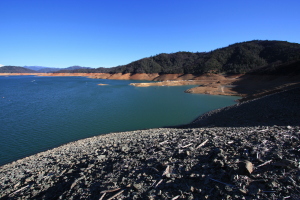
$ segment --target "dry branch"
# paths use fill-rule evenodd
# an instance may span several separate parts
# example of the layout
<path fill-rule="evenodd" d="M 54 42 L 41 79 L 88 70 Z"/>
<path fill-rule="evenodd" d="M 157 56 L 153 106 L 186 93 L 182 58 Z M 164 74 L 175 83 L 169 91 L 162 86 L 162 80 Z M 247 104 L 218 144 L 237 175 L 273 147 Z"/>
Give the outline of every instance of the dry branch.
<path fill-rule="evenodd" d="M 155 186 L 155 188 L 159 186 L 158 185 L 162 183 L 163 179 L 161 179 Z"/>
<path fill-rule="evenodd" d="M 111 200 L 118 196 L 124 192 L 124 190 L 122 190 L 116 194 L 108 199 L 109 200 Z"/>
<path fill-rule="evenodd" d="M 178 195 L 173 198 L 171 199 L 174 200 L 175 200 L 179 198 L 181 196 L 179 195 Z"/>
<path fill-rule="evenodd" d="M 272 162 L 272 160 L 269 160 L 260 165 L 255 168 L 258 168 L 268 164 Z"/>
<path fill-rule="evenodd" d="M 26 189 L 28 187 L 30 187 L 30 185 L 27 185 L 15 191 L 8 196 L 11 196 Z"/>
<path fill-rule="evenodd" d="M 100 198 L 99 200 L 103 200 L 103 199 L 106 194 L 105 192 Z"/>
<path fill-rule="evenodd" d="M 186 148 L 192 145 L 192 143 L 189 144 L 184 146 L 181 146 L 181 148 Z"/>
<path fill-rule="evenodd" d="M 99 193 L 108 193 L 118 191 L 122 188 L 116 188 L 114 189 L 102 191 Z"/>
<path fill-rule="evenodd" d="M 197 147 L 195 148 L 198 149 L 205 145 L 208 141 L 208 139 L 203 142 Z"/>

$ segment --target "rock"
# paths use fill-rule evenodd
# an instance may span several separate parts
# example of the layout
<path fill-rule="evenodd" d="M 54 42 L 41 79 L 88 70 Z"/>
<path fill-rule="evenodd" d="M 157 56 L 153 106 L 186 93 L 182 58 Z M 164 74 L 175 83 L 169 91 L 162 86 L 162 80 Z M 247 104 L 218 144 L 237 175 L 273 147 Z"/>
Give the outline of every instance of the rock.
<path fill-rule="evenodd" d="M 141 190 L 143 187 L 144 186 L 140 183 L 134 183 L 133 186 L 136 190 Z"/>
<path fill-rule="evenodd" d="M 253 164 L 249 161 L 245 161 L 245 166 L 249 174 L 251 174 L 253 172 L 254 168 Z"/>
<path fill-rule="evenodd" d="M 106 155 L 99 155 L 98 158 L 100 160 L 104 160 L 106 157 Z"/>
<path fill-rule="evenodd" d="M 216 199 L 236 198 L 241 199 L 282 199 L 295 193 L 300 179 L 298 167 L 299 155 L 296 148 L 299 144 L 299 133 L 300 127 L 292 125 L 290 130 L 283 126 L 259 126 L 255 127 L 230 127 L 220 128 L 216 127 L 187 129 L 171 129 L 167 128 L 109 134 L 85 139 L 59 147 L 49 151 L 40 153 L 39 156 L 30 157 L 0 167 L 0 199 L 7 199 L 8 195 L 13 199 L 45 199 L 49 196 L 58 199 L 99 199 L 105 193 L 104 199 L 108 199 L 116 195 L 116 199 L 142 199 L 148 197 L 154 199 L 203 199 L 207 198 Z M 188 148 L 181 149 L 178 144 L 193 144 Z M 197 149 L 195 148 L 209 137 L 209 142 Z M 290 145 L 292 141 L 297 144 L 295 147 Z M 250 152 L 245 156 L 245 149 Z M 19 189 L 21 192 L 13 193 Z M 60 162 L 56 162 L 59 156 Z M 246 157 L 247 161 L 241 161 Z M 160 145 L 164 141 L 168 142 Z"/>
<path fill-rule="evenodd" d="M 248 175 L 252 173 L 254 169 L 254 168 L 253 164 L 249 161 L 244 161 L 246 162 L 240 162 L 239 164 L 238 173 L 242 175 Z"/>
<path fill-rule="evenodd" d="M 129 149 L 129 147 L 125 145 L 121 147 L 121 151 L 126 153 Z"/>

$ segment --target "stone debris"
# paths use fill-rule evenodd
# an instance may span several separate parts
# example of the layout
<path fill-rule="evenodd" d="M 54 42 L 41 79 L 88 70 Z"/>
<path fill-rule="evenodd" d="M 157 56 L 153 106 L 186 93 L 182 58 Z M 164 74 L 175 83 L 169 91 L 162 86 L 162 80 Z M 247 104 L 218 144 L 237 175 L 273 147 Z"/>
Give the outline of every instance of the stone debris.
<path fill-rule="evenodd" d="M 300 192 L 300 157 L 299 144 L 300 126 L 293 126 L 289 128 L 276 126 L 268 127 L 242 127 L 175 129 L 166 128 L 107 134 L 70 143 L 54 149 L 31 156 L 0 167 L 0 199 L 119 199 L 256 199 L 282 199 L 288 196 L 295 199 Z M 204 141 L 209 141 L 200 148 L 196 148 Z M 121 148 L 125 146 L 131 149 L 125 152 Z M 99 155 L 105 155 L 105 159 L 98 159 Z M 235 141 L 228 146 L 228 141 Z M 167 139 L 168 143 L 160 144 Z"/>

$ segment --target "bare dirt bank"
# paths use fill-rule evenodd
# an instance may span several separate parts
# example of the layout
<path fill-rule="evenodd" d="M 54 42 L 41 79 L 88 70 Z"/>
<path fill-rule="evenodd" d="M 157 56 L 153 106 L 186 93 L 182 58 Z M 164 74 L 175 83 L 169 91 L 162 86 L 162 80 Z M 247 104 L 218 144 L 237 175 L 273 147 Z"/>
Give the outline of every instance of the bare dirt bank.
<path fill-rule="evenodd" d="M 23 75 L 50 76 L 83 76 L 96 79 L 132 80 L 141 80 L 154 81 L 156 82 L 138 83 L 132 83 L 131 85 L 138 87 L 163 86 L 198 85 L 184 92 L 191 93 L 195 93 L 215 95 L 222 95 L 239 96 L 243 97 L 242 101 L 256 98 L 287 89 L 300 86 L 300 75 L 290 76 L 260 75 L 245 75 L 241 74 L 235 75 L 209 74 L 196 75 L 192 74 L 161 74 L 155 73 L 151 74 L 141 73 L 134 74 L 128 73 L 123 74 L 121 73 L 112 74 L 106 73 L 0 73 L 0 76 Z"/>

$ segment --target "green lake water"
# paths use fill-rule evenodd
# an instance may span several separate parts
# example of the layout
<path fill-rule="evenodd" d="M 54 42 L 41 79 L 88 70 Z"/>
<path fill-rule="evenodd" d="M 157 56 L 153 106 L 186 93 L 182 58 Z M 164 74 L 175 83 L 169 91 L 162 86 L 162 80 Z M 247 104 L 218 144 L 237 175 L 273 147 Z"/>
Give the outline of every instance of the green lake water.
<path fill-rule="evenodd" d="M 153 87 L 140 88 L 128 85 L 131 83 L 144 81 L 120 80 L 113 80 L 91 79 L 83 77 L 47 77 L 25 76 L 12 76 L 8 77 L 0 76 L 0 144 L 1 148 L 0 155 L 0 165 L 58 146 L 62 144 L 76 140 L 106 133 L 172 126 L 189 123 L 202 114 L 211 110 L 234 104 L 237 97 L 204 95 L 200 94 L 190 94 L 184 93 L 185 90 L 195 86 Z M 109 84 L 105 86 L 99 86 L 98 83 Z"/>

